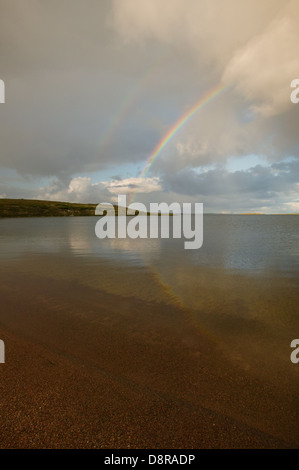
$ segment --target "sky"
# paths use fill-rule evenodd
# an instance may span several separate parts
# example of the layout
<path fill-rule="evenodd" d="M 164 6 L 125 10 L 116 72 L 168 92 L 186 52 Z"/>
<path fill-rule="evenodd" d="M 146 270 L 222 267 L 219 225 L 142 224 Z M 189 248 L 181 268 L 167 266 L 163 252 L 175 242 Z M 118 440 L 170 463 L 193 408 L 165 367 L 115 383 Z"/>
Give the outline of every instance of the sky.
<path fill-rule="evenodd" d="M 291 81 L 299 77 L 299 0 L 120 0 L 0 0 L 0 78 L 5 82 L 5 103 L 0 105 L 0 197 L 54 200 L 88 203 L 115 202 L 118 194 L 126 194 L 128 199 L 147 204 L 151 202 L 202 202 L 205 212 L 234 213 L 246 212 L 287 213 L 299 212 L 299 104 L 290 102 Z M 171 137 L 155 157 L 155 151 L 181 120 L 199 103 L 216 89 L 220 91 L 196 110 Z"/>

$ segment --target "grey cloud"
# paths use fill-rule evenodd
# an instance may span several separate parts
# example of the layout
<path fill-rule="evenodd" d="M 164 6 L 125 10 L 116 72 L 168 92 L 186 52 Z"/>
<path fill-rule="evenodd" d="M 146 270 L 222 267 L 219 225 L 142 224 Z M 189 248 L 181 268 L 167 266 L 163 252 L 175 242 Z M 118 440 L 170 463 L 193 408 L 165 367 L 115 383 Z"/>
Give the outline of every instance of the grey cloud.
<path fill-rule="evenodd" d="M 288 193 L 296 190 L 295 184 L 299 183 L 299 158 L 294 161 L 289 163 L 283 162 L 266 167 L 258 165 L 245 171 L 230 172 L 222 168 L 216 168 L 199 174 L 189 168 L 175 174 L 171 174 L 163 177 L 163 186 L 166 191 L 174 191 L 183 195 L 202 195 L 206 196 L 221 195 L 236 195 L 244 193 L 253 194 L 259 198 L 270 197 L 274 194 L 279 193 Z M 278 172 L 274 170 L 281 170 Z"/>
<path fill-rule="evenodd" d="M 290 103 L 290 81 L 298 60 L 295 47 L 286 51 L 286 44 L 292 43 L 298 32 L 294 25 L 298 13 L 297 2 L 280 0 L 216 0 L 212 2 L 200 0 L 182 0 L 88 0 L 84 1 L 0 0 L 0 78 L 5 80 L 7 96 L 6 105 L 0 105 L 0 163 L 2 167 L 14 169 L 24 178 L 31 174 L 33 178 L 52 177 L 52 183 L 36 191 L 36 185 L 1 183 L 0 193 L 16 197 L 64 197 L 92 202 L 97 192 L 108 197 L 107 190 L 103 185 L 94 186 L 80 175 L 109 169 L 121 179 L 127 180 L 137 175 L 122 174 L 118 166 L 129 163 L 141 169 L 159 142 L 179 118 L 212 87 L 221 82 L 231 87 L 193 116 L 162 151 L 147 174 L 162 178 L 167 197 L 194 197 L 201 193 L 215 207 L 222 207 L 225 199 L 232 205 L 264 204 L 277 197 L 282 201 L 295 201 L 298 163 L 282 161 L 288 156 L 299 157 L 298 119 L 299 107 Z M 227 158 L 253 154 L 266 155 L 272 166 L 230 174 L 221 167 Z M 216 169 L 200 174 L 195 169 L 216 165 Z M 246 67 L 242 68 L 245 58 L 249 57 Z"/>
<path fill-rule="evenodd" d="M 0 137 L 1 145 L 0 162 L 3 167 L 12 168 L 25 175 L 68 177 L 79 172 L 98 171 L 112 165 L 141 160 L 146 158 L 151 148 L 151 143 L 157 136 L 157 130 L 148 127 L 148 117 L 140 119 L 138 93 L 134 97 L 134 90 L 156 60 L 155 52 L 148 48 L 146 59 L 143 51 L 135 50 L 134 54 L 119 48 L 114 40 L 115 34 L 106 24 L 111 3 L 107 1 L 67 2 L 30 0 L 26 2 L 17 0 L 13 2 L 0 1 L 1 16 L 0 21 L 0 73 L 6 84 L 6 104 L 0 108 Z M 119 123 L 116 117 L 120 114 Z"/>

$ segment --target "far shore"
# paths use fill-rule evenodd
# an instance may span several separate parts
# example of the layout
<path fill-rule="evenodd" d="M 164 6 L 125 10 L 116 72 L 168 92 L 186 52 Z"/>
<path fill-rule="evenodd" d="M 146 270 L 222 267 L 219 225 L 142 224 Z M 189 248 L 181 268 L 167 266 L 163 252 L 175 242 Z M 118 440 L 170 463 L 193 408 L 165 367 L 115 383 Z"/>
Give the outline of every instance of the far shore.
<path fill-rule="evenodd" d="M 64 202 L 58 201 L 35 200 L 23 199 L 4 199 L 0 199 L 0 218 L 27 217 L 57 217 L 92 216 L 97 216 L 96 211 L 98 204 L 88 203 L 90 204 Z M 118 214 L 118 205 L 113 205 L 116 217 Z M 106 215 L 105 207 L 103 204 L 103 215 Z M 146 213 L 143 215 L 150 215 L 150 213 Z"/>
<path fill-rule="evenodd" d="M 96 211 L 98 204 L 90 203 L 86 204 L 82 203 L 75 203 L 59 201 L 38 200 L 24 199 L 14 199 L 0 198 L 0 218 L 43 217 L 64 217 L 93 216 L 97 216 Z M 235 213 L 231 214 L 227 213 L 206 213 L 203 215 L 299 215 L 299 213 L 283 213 L 271 214 L 251 212 L 245 212 L 243 213 Z M 118 205 L 113 205 L 116 217 L 118 215 Z M 148 212 L 144 213 L 140 213 L 140 215 L 155 215 Z M 106 215 L 105 207 L 103 204 L 103 215 Z M 156 214 L 159 215 L 174 215 L 170 211 L 170 214 Z M 136 210 L 136 215 L 139 213 Z"/>

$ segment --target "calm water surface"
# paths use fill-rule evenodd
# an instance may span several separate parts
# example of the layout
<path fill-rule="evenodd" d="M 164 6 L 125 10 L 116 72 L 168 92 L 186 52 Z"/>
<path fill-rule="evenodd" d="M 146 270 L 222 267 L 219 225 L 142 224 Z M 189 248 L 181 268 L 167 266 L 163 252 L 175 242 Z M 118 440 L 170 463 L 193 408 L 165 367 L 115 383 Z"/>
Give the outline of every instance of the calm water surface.
<path fill-rule="evenodd" d="M 244 367 L 273 377 L 277 375 L 277 380 L 292 380 L 296 370 L 290 359 L 290 341 L 299 337 L 298 293 L 299 269 L 299 216 L 266 216 L 206 215 L 204 219 L 204 235 L 203 246 L 198 250 L 184 250 L 183 240 L 163 239 L 130 239 L 100 240 L 94 235 L 97 217 L 0 219 L 0 239 L 1 279 L 2 285 L 9 281 L 17 291 L 22 289 L 22 279 L 31 279 L 36 291 L 32 295 L 39 294 L 39 284 L 42 279 L 76 283 L 76 289 L 92 289 L 96 292 L 104 292 L 115 296 L 115 319 L 118 311 L 126 313 L 123 299 L 130 299 L 130 315 L 140 316 L 140 304 L 135 308 L 133 299 L 158 305 L 178 306 L 192 327 L 204 333 L 220 344 L 224 352 Z M 88 321 L 88 305 L 84 310 Z M 99 308 L 98 315 L 102 314 L 103 309 Z M 46 295 L 43 290 L 43 303 Z"/>
<path fill-rule="evenodd" d="M 267 274 L 269 270 L 283 276 L 299 277 L 299 216 L 269 216 L 205 215 L 204 220 L 204 237 L 203 246 L 198 250 L 185 250 L 182 240 L 166 239 L 129 239 L 99 240 L 95 235 L 94 229 L 97 217 L 69 217 L 4 219 L 0 220 L 0 260 L 25 256 L 46 255 L 62 255 L 66 257 L 80 257 L 81 263 L 99 263 L 101 259 L 107 259 L 118 264 L 125 263 L 128 269 L 153 263 L 171 269 L 176 265 L 218 268 L 230 271 L 238 271 L 250 274 Z"/>

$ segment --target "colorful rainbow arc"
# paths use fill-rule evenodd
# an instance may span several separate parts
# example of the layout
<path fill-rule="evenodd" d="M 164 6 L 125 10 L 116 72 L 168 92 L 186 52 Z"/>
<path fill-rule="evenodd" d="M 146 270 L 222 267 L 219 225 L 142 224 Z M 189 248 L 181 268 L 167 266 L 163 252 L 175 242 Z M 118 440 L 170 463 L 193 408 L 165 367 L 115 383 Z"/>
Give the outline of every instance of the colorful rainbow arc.
<path fill-rule="evenodd" d="M 109 124 L 99 143 L 100 151 L 104 152 L 111 143 L 117 130 L 124 121 L 126 117 L 142 95 L 143 92 L 156 80 L 159 75 L 168 64 L 170 62 L 171 56 L 168 54 L 159 58 L 146 72 L 139 81 L 124 98 L 124 99 L 119 105 L 117 110 L 112 116 Z"/>
<path fill-rule="evenodd" d="M 189 110 L 177 121 L 175 123 L 161 140 L 148 159 L 143 169 L 140 173 L 138 177 L 143 178 L 145 177 L 149 169 L 153 163 L 163 150 L 170 141 L 181 128 L 194 114 L 206 104 L 221 93 L 227 87 L 222 85 L 218 85 L 207 93 Z M 129 203 L 133 202 L 135 196 L 138 191 L 139 187 L 137 187 L 133 194 Z"/>

